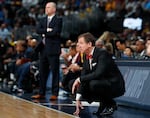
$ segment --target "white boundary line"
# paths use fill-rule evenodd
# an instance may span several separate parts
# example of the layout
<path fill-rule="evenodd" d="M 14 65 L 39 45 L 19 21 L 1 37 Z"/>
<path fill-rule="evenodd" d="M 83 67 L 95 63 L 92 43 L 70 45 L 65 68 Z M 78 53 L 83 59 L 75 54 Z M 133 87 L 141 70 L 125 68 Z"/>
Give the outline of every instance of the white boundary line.
<path fill-rule="evenodd" d="M 46 103 L 40 103 L 38 104 L 47 105 L 60 106 L 76 106 L 75 103 L 75 102 L 74 100 L 72 104 L 60 104 Z M 98 107 L 99 105 L 99 103 L 98 102 L 94 102 L 90 104 L 88 102 L 82 101 L 82 106 L 91 106 Z"/>

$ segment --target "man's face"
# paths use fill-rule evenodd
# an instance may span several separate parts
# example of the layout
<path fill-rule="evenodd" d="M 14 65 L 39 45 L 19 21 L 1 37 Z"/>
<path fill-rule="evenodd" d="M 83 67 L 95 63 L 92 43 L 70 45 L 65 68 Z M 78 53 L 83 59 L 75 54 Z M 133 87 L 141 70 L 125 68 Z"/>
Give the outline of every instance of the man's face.
<path fill-rule="evenodd" d="M 146 45 L 147 48 L 150 44 L 150 40 L 147 40 Z"/>
<path fill-rule="evenodd" d="M 86 43 L 84 37 L 80 37 L 78 40 L 78 41 L 77 45 L 81 53 L 89 53 L 89 48 L 92 47 L 91 42 L 87 43 L 87 41 Z"/>
<path fill-rule="evenodd" d="M 131 56 L 132 54 L 132 52 L 130 48 L 126 48 L 124 51 L 124 54 L 128 56 Z"/>
<path fill-rule="evenodd" d="M 55 13 L 55 9 L 52 3 L 48 3 L 45 8 L 45 13 L 49 16 Z"/>
<path fill-rule="evenodd" d="M 121 45 L 119 41 L 117 43 L 116 41 L 116 46 L 118 50 L 121 50 Z"/>
<path fill-rule="evenodd" d="M 141 43 L 143 42 L 137 41 L 136 42 L 136 51 L 138 52 L 142 52 L 140 51 L 144 50 L 145 46 L 144 48 L 144 44 Z"/>

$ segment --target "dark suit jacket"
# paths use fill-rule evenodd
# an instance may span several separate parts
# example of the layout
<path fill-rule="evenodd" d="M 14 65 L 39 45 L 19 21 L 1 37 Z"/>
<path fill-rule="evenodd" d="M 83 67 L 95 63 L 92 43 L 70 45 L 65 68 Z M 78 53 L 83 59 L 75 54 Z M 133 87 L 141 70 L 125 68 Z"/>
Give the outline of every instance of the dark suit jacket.
<path fill-rule="evenodd" d="M 83 68 L 80 79 L 81 83 L 86 83 L 87 81 L 94 80 L 99 80 L 101 82 L 105 80 L 108 80 L 106 84 L 109 84 L 111 88 L 111 90 L 113 97 L 122 96 L 125 91 L 125 86 L 123 77 L 117 66 L 112 58 L 112 57 L 107 51 L 97 48 L 94 49 L 92 64 L 92 68 L 90 71 L 90 68 L 88 60 L 85 57 L 84 60 Z"/>
<path fill-rule="evenodd" d="M 42 40 L 36 48 L 35 50 L 37 51 L 41 51 L 44 47 L 47 50 L 48 54 L 54 55 L 55 54 L 60 54 L 61 50 L 61 49 L 60 45 L 61 41 L 60 35 L 62 26 L 62 19 L 56 16 L 56 15 L 52 18 L 51 22 L 50 22 L 48 27 L 52 29 L 52 31 L 51 32 L 47 32 L 47 17 L 44 18 L 40 20 L 38 24 L 36 29 L 37 33 L 41 35 L 41 38 L 44 33 L 45 37 L 45 45 L 43 45 Z"/>

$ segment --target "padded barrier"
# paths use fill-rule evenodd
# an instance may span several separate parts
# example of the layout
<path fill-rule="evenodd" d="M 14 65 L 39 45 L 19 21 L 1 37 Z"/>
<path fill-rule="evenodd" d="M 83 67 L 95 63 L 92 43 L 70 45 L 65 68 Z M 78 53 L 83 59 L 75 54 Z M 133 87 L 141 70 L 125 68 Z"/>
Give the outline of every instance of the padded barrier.
<path fill-rule="evenodd" d="M 126 91 L 124 95 L 120 97 L 116 98 L 116 102 L 117 101 L 119 105 L 124 105 L 130 107 L 132 107 L 145 110 L 150 110 L 150 61 L 138 60 L 116 60 L 116 62 L 120 70 L 124 77 L 126 86 Z"/>

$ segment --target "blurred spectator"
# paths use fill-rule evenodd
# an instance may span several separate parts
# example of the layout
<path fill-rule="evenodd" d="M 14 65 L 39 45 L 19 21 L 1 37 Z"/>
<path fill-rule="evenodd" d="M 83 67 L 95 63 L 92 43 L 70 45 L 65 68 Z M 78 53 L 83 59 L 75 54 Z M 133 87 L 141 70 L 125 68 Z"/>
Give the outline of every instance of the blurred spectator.
<path fill-rule="evenodd" d="M 4 21 L 5 17 L 4 11 L 2 10 L 2 6 L 0 6 L 0 23 L 2 23 Z"/>
<path fill-rule="evenodd" d="M 34 19 L 35 21 L 36 17 L 36 14 L 37 16 L 36 11 L 36 7 L 32 7 L 34 6 L 30 7 L 28 15 L 29 17 Z"/>
<path fill-rule="evenodd" d="M 66 52 L 63 56 L 62 54 L 62 58 L 64 59 L 66 65 L 69 66 L 72 62 L 73 58 L 76 54 L 77 52 L 76 48 L 76 44 L 74 43 L 73 42 L 69 48 L 69 50 L 67 54 Z"/>
<path fill-rule="evenodd" d="M 31 56 L 33 49 L 31 45 L 32 41 L 32 37 L 33 36 L 29 35 L 26 37 L 27 47 L 27 48 L 25 52 L 27 56 L 27 57 L 31 58 Z"/>
<path fill-rule="evenodd" d="M 3 40 L 7 39 L 10 40 L 11 40 L 11 33 L 8 29 L 6 24 L 4 23 L 2 23 L 0 27 L 0 36 L 2 39 Z"/>
<path fill-rule="evenodd" d="M 123 55 L 124 50 L 126 49 L 126 45 L 125 40 L 117 40 L 115 41 L 115 45 L 117 49 L 116 55 L 115 53 L 116 58 L 121 58 Z"/>
<path fill-rule="evenodd" d="M 146 57 L 147 55 L 146 59 L 150 59 L 150 45 L 148 45 L 148 47 L 146 49 Z"/>
<path fill-rule="evenodd" d="M 103 40 L 104 42 L 104 46 L 106 47 L 104 47 L 110 54 L 114 54 L 114 47 L 113 46 L 115 35 L 114 33 L 107 31 L 103 32 L 103 33 L 99 38 L 98 40 Z"/>
<path fill-rule="evenodd" d="M 145 43 L 145 49 L 146 47 L 145 52 L 144 59 L 147 59 L 145 60 L 150 59 L 150 37 L 147 37 Z"/>
<path fill-rule="evenodd" d="M 37 16 L 37 21 L 38 21 L 46 16 L 45 14 L 45 10 L 41 7 L 40 6 Z"/>
<path fill-rule="evenodd" d="M 63 89 L 69 92 L 71 92 L 69 86 L 70 81 L 74 81 L 76 78 L 80 76 L 82 68 L 83 60 L 83 54 L 80 53 L 79 47 L 75 44 L 74 43 L 73 49 L 74 47 L 76 51 L 74 52 L 76 52 L 74 56 L 72 56 L 72 59 L 70 65 L 66 66 L 63 66 L 62 68 L 63 74 L 62 85 Z"/>
<path fill-rule="evenodd" d="M 106 3 L 105 7 L 106 15 L 107 19 L 110 19 L 115 17 L 116 15 L 116 10 L 115 12 L 116 8 L 116 1 L 114 0 L 108 0 Z"/>
<path fill-rule="evenodd" d="M 0 38 L 0 76 L 4 70 L 3 60 L 2 56 L 3 58 L 3 56 L 6 52 L 7 47 L 6 46 L 3 40 Z"/>
<path fill-rule="evenodd" d="M 22 6 L 26 8 L 31 8 L 29 7 L 34 6 L 38 4 L 39 0 L 22 0 Z"/>
<path fill-rule="evenodd" d="M 66 47 L 68 48 L 72 45 L 73 41 L 71 40 L 67 40 L 65 46 Z"/>
<path fill-rule="evenodd" d="M 144 40 L 140 38 L 140 39 L 137 40 L 135 45 L 136 45 L 135 58 L 138 59 L 143 59 L 143 58 L 145 54 L 145 41 Z"/>
<path fill-rule="evenodd" d="M 123 54 L 121 58 L 124 59 L 134 59 L 134 50 L 130 47 L 126 47 L 124 51 L 123 50 Z"/>
<path fill-rule="evenodd" d="M 28 42 L 29 40 L 28 45 L 28 47 L 25 52 L 26 56 L 26 59 L 29 60 L 21 65 L 20 66 L 17 70 L 17 80 L 18 90 L 16 91 L 21 92 L 25 91 L 30 92 L 32 92 L 32 81 L 33 81 L 30 77 L 31 74 L 32 76 L 31 71 L 31 67 L 33 62 L 34 63 L 38 61 L 38 54 L 33 52 L 35 50 L 33 50 L 36 46 L 37 45 L 37 41 L 34 39 L 29 39 Z M 30 51 L 27 52 L 31 54 L 30 55 L 26 53 L 29 48 L 30 48 Z M 29 85 L 26 85 L 27 84 Z"/>
<path fill-rule="evenodd" d="M 95 46 L 99 48 L 104 48 L 104 41 L 102 39 L 98 39 L 97 41 L 96 39 Z"/>
<path fill-rule="evenodd" d="M 143 3 L 143 9 L 146 11 L 150 11 L 150 0 L 144 0 Z"/>
<path fill-rule="evenodd" d="M 141 37 L 146 37 L 147 35 L 150 31 L 150 22 L 145 22 L 143 25 L 143 29 L 141 35 L 143 36 Z"/>

